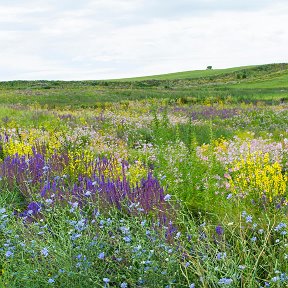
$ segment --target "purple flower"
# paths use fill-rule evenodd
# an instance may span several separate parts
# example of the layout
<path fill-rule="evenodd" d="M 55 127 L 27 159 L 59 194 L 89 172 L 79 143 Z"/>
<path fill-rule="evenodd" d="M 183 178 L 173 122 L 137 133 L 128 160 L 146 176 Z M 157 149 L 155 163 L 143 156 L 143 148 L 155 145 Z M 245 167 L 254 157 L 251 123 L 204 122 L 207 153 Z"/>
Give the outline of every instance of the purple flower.
<path fill-rule="evenodd" d="M 223 235 L 224 231 L 223 227 L 220 225 L 218 225 L 215 230 L 216 230 L 216 232 L 219 236 Z"/>

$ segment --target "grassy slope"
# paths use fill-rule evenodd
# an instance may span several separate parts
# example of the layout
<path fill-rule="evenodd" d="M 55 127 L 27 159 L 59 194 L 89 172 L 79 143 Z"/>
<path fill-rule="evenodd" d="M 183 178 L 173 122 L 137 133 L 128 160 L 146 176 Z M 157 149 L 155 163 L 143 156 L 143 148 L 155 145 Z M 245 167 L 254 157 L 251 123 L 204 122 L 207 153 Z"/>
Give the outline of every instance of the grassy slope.
<path fill-rule="evenodd" d="M 257 66 L 242 66 L 240 67 L 229 68 L 223 69 L 199 70 L 188 71 L 182 72 L 173 73 L 158 75 L 147 76 L 141 77 L 127 78 L 111 80 L 112 81 L 136 81 L 157 80 L 165 80 L 186 79 L 191 79 L 219 75 L 224 74 L 231 73 L 243 70 L 244 69 L 249 69 Z"/>
<path fill-rule="evenodd" d="M 180 99 L 191 103 L 204 101 L 208 98 L 214 101 L 229 99 L 235 102 L 246 101 L 257 101 L 261 100 L 274 101 L 286 101 L 288 97 L 288 64 L 271 64 L 269 65 L 264 65 L 241 67 L 225 69 L 182 72 L 157 76 L 116 80 L 102 81 L 22 81 L 0 82 L 0 103 L 9 104 L 34 104 L 47 105 L 51 107 L 59 106 L 84 107 L 91 107 L 103 105 L 103 102 L 110 102 L 154 98 L 171 100 Z"/>

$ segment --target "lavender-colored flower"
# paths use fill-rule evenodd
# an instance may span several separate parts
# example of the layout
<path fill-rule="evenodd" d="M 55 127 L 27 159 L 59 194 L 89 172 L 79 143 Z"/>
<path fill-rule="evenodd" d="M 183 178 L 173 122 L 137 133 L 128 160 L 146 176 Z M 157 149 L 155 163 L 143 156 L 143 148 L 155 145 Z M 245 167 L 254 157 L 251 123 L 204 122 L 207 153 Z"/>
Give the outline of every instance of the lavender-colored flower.
<path fill-rule="evenodd" d="M 164 197 L 164 201 L 169 201 L 171 199 L 171 195 L 170 194 L 166 194 Z"/>
<path fill-rule="evenodd" d="M 103 278 L 103 282 L 106 284 L 108 284 L 110 281 L 110 279 L 108 278 Z"/>
<path fill-rule="evenodd" d="M 251 241 L 254 242 L 257 240 L 257 236 L 256 238 L 255 236 L 251 238 Z"/>
<path fill-rule="evenodd" d="M 49 253 L 47 248 L 46 247 L 41 250 L 41 254 L 45 257 L 47 257 Z"/>
<path fill-rule="evenodd" d="M 218 284 L 223 285 L 228 285 L 232 283 L 234 281 L 230 278 L 221 278 L 218 283 Z"/>
<path fill-rule="evenodd" d="M 45 202 L 49 205 L 51 205 L 53 202 L 53 200 L 49 198 L 50 199 L 46 199 Z"/>
<path fill-rule="evenodd" d="M 100 254 L 99 252 L 98 258 L 102 260 L 105 258 L 105 254 L 106 253 L 102 252 Z"/>
<path fill-rule="evenodd" d="M 13 252 L 8 250 L 5 254 L 5 255 L 8 259 L 9 257 L 13 256 Z"/>
<path fill-rule="evenodd" d="M 246 223 L 252 223 L 252 216 L 251 215 L 247 215 L 246 218 Z"/>
<path fill-rule="evenodd" d="M 279 231 L 286 228 L 287 227 L 286 223 L 281 222 L 281 223 L 278 224 L 274 229 L 275 231 Z"/>
<path fill-rule="evenodd" d="M 4 214 L 6 211 L 6 209 L 5 208 L 1 208 L 0 210 L 0 214 Z"/>
<path fill-rule="evenodd" d="M 122 284 L 121 282 L 120 288 L 127 288 L 128 286 L 129 285 L 125 282 L 123 282 Z"/>
<path fill-rule="evenodd" d="M 127 243 L 131 242 L 131 238 L 129 236 L 125 236 L 124 238 L 123 236 L 123 240 Z"/>
<path fill-rule="evenodd" d="M 189 285 L 189 288 L 195 288 L 195 284 L 193 283 Z"/>
<path fill-rule="evenodd" d="M 92 192 L 91 194 L 91 191 L 86 191 L 84 195 L 87 197 L 91 196 Z"/>
<path fill-rule="evenodd" d="M 216 232 L 219 236 L 223 235 L 224 231 L 223 227 L 220 225 L 218 225 L 215 230 L 216 230 Z"/>
<path fill-rule="evenodd" d="M 49 278 L 48 281 L 49 284 L 51 284 L 55 282 L 56 281 L 52 278 Z"/>

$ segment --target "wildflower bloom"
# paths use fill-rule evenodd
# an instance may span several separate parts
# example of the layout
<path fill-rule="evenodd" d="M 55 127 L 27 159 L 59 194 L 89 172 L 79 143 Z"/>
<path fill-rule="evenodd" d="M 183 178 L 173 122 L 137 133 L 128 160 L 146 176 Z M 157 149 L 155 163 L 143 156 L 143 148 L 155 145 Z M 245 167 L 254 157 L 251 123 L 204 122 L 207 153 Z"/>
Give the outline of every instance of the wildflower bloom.
<path fill-rule="evenodd" d="M 252 216 L 251 215 L 247 215 L 246 219 L 246 223 L 252 223 Z"/>
<path fill-rule="evenodd" d="M 55 282 L 56 281 L 52 278 L 49 278 L 48 281 L 49 284 L 51 284 Z"/>
<path fill-rule="evenodd" d="M 12 252 L 8 250 L 5 254 L 5 255 L 8 259 L 9 257 L 13 256 L 13 252 Z"/>
<path fill-rule="evenodd" d="M 48 253 L 48 249 L 47 248 L 43 248 L 41 251 L 41 254 L 45 257 L 47 257 L 49 252 Z"/>
<path fill-rule="evenodd" d="M 223 227 L 220 225 L 218 225 L 215 230 L 216 232 L 219 236 L 223 235 L 224 231 Z"/>
<path fill-rule="evenodd" d="M 171 199 L 171 195 L 170 194 L 166 194 L 164 197 L 164 201 L 169 201 Z"/>
<path fill-rule="evenodd" d="M 110 282 L 110 279 L 108 278 L 103 278 L 103 282 L 106 284 Z"/>
<path fill-rule="evenodd" d="M 234 281 L 230 278 L 221 278 L 218 283 L 218 284 L 223 285 L 221 284 L 225 285 L 228 285 L 232 283 Z"/>
<path fill-rule="evenodd" d="M 103 252 L 101 252 L 98 256 L 99 259 L 103 260 L 105 257 L 105 253 Z"/>
<path fill-rule="evenodd" d="M 129 285 L 125 282 L 123 282 L 122 284 L 121 282 L 120 288 L 127 288 L 128 286 Z"/>

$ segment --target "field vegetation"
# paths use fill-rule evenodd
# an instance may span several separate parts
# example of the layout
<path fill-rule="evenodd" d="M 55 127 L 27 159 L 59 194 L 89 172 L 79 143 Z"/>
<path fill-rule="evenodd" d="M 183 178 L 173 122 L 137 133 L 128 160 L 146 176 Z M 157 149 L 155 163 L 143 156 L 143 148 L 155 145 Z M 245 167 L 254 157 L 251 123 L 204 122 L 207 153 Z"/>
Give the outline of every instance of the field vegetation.
<path fill-rule="evenodd" d="M 272 64 L 216 70 L 195 71 L 139 78 L 101 81 L 14 81 L 0 82 L 0 287 L 168 287 L 287 287 L 288 283 L 288 201 L 287 197 L 288 163 L 288 64 Z"/>

